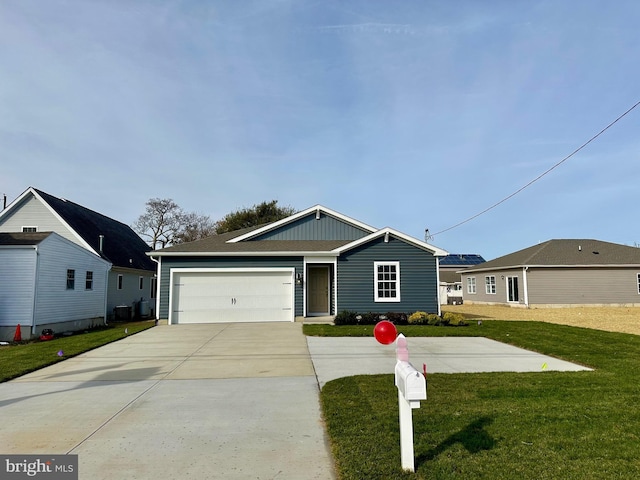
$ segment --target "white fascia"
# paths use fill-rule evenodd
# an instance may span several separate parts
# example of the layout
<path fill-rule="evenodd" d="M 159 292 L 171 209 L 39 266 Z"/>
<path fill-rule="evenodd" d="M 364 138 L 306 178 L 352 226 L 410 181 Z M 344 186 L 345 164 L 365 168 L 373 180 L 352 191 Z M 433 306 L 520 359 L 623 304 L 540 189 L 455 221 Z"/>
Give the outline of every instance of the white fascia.
<path fill-rule="evenodd" d="M 304 256 L 327 257 L 335 257 L 339 254 L 334 251 L 326 252 L 311 251 L 313 252 L 301 251 L 280 251 L 258 252 L 253 251 L 239 252 L 155 252 L 151 251 L 146 253 L 149 257 L 161 257 L 165 256 L 170 257 L 244 257 L 249 256 L 253 257 L 266 256 L 288 256 L 297 257 Z"/>
<path fill-rule="evenodd" d="M 435 246 L 431 245 L 390 228 L 386 227 L 360 239 L 333 250 L 332 252 L 339 254 L 359 246 L 377 238 L 388 234 L 403 240 L 417 247 L 430 252 L 435 256 L 440 257 L 448 256 L 448 252 Z"/>
<path fill-rule="evenodd" d="M 236 243 L 262 234 L 297 220 L 312 213 L 322 212 L 323 213 L 337 218 L 347 223 L 371 232 L 376 232 L 375 228 L 370 226 L 320 205 L 316 205 L 314 206 L 290 216 L 243 235 L 234 238 L 227 241 L 227 243 Z"/>

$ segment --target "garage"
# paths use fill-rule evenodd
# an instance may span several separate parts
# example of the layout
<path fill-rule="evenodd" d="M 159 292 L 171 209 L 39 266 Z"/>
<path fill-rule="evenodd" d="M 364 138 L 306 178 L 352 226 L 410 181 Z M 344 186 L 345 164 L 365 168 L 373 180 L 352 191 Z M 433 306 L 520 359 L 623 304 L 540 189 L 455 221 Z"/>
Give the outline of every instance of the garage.
<path fill-rule="evenodd" d="M 171 269 L 170 315 L 169 324 L 248 322 L 294 321 L 294 283 L 293 278 L 294 270 L 290 268 L 238 269 Z"/>

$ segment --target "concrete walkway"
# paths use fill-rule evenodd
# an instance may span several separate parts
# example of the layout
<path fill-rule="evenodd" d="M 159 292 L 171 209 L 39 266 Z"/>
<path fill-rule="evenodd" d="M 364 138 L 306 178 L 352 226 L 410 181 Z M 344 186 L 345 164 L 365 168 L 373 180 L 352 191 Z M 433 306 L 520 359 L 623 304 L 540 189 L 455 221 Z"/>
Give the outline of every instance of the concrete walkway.
<path fill-rule="evenodd" d="M 0 385 L 0 454 L 78 454 L 80 479 L 278 479 L 331 479 L 335 477 L 319 406 L 319 386 L 334 378 L 358 374 L 392 373 L 395 362 L 395 347 L 379 345 L 373 338 L 304 338 L 300 323 L 267 323 L 263 324 L 236 324 L 160 326 Z M 409 338 L 410 359 L 419 368 L 426 362 L 430 372 L 575 370 L 584 368 L 489 340 L 474 338 Z"/>

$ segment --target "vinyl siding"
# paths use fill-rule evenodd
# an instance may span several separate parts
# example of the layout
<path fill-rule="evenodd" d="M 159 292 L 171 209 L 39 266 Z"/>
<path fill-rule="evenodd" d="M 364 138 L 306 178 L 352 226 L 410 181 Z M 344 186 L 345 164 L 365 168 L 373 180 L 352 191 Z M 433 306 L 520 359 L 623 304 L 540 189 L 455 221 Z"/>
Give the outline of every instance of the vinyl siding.
<path fill-rule="evenodd" d="M 0 248 L 0 326 L 14 326 L 18 324 L 24 326 L 31 325 L 33 316 L 36 263 L 37 259 L 36 251 L 32 246 L 22 248 Z"/>
<path fill-rule="evenodd" d="M 175 268 L 263 268 L 291 267 L 295 268 L 295 273 L 303 273 L 303 257 L 267 257 L 247 258 L 225 257 L 214 258 L 191 257 L 163 257 L 161 262 L 160 283 L 160 296 L 158 318 L 168 319 L 170 269 Z M 303 316 L 303 290 L 301 285 L 295 285 L 294 295 L 295 307 L 295 316 Z"/>
<path fill-rule="evenodd" d="M 536 269 L 530 268 L 528 272 L 529 296 L 529 304 L 636 304 L 640 303 L 637 275 L 640 271 L 636 266 L 627 268 L 560 268 Z"/>
<path fill-rule="evenodd" d="M 79 240 L 49 209 L 31 194 L 24 199 L 22 204 L 9 215 L 0 220 L 0 232 L 21 232 L 23 226 L 37 226 L 38 232 L 54 232 L 71 241 L 79 244 Z"/>
<path fill-rule="evenodd" d="M 468 301 L 482 303 L 497 303 L 524 304 L 525 292 L 525 288 L 522 269 L 513 269 L 511 270 L 506 270 L 483 272 L 479 272 L 471 274 L 462 274 L 462 287 L 463 301 Z M 507 302 L 507 277 L 518 277 L 519 302 Z M 496 294 L 487 294 L 485 287 L 485 276 L 495 276 Z M 467 291 L 467 277 L 475 277 L 476 281 L 476 294 L 469 294 Z M 527 280 L 530 280 L 528 276 Z"/>
<path fill-rule="evenodd" d="M 274 231 L 268 232 L 252 240 L 252 241 L 263 240 L 356 240 L 365 236 L 371 233 L 328 215 L 322 213 L 317 221 L 315 212 L 286 225 Z"/>
<path fill-rule="evenodd" d="M 109 273 L 109 279 L 107 295 L 107 315 L 110 317 L 114 315 L 114 309 L 116 306 L 125 305 L 132 307 L 132 313 L 135 314 L 135 303 L 142 299 L 151 300 L 151 280 L 155 274 L 145 271 L 138 271 L 132 272 L 125 269 L 114 267 Z M 118 275 L 123 275 L 123 287 L 120 291 L 118 287 Z M 144 277 L 143 289 L 139 290 L 139 280 L 140 276 Z M 149 304 L 155 304 L 152 300 Z"/>
<path fill-rule="evenodd" d="M 103 260 L 80 247 L 65 241 L 59 237 L 52 235 L 39 244 L 39 256 L 36 307 L 35 317 L 37 325 L 104 317 L 106 273 L 109 265 Z M 75 269 L 75 288 L 71 290 L 66 289 L 66 277 L 68 269 Z M 93 287 L 90 291 L 85 289 L 85 279 L 87 271 L 93 271 Z"/>
<path fill-rule="evenodd" d="M 425 311 L 433 314 L 439 312 L 436 257 L 425 251 L 408 244 L 401 240 L 391 237 L 387 244 L 380 238 L 347 252 L 338 259 L 338 288 L 337 311 L 349 310 L 360 312 L 375 312 L 380 313 Z M 400 262 L 400 302 L 374 302 L 374 262 L 386 262 Z"/>

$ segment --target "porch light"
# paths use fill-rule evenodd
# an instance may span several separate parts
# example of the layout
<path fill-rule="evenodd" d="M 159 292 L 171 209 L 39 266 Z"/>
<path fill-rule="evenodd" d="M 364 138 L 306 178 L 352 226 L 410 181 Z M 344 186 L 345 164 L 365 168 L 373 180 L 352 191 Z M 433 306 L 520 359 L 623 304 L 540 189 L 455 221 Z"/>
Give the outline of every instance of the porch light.
<path fill-rule="evenodd" d="M 303 274 L 301 273 L 296 273 L 295 280 L 296 285 L 302 285 L 303 281 Z"/>

